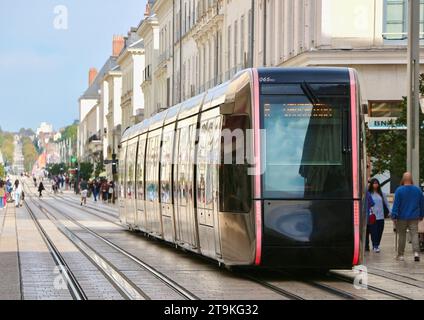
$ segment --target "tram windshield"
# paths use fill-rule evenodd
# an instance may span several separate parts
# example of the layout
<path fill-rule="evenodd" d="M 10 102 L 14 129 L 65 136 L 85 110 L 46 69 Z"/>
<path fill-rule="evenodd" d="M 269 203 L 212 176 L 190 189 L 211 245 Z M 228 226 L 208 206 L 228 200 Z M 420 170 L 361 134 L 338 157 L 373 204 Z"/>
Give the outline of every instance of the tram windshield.
<path fill-rule="evenodd" d="M 272 199 L 329 199 L 352 198 L 352 177 L 350 148 L 351 144 L 349 106 L 349 94 L 348 85 L 326 85 L 304 83 L 293 85 L 263 85 L 262 92 L 263 127 L 265 131 L 266 141 L 263 141 L 265 159 L 264 188 L 264 197 Z"/>

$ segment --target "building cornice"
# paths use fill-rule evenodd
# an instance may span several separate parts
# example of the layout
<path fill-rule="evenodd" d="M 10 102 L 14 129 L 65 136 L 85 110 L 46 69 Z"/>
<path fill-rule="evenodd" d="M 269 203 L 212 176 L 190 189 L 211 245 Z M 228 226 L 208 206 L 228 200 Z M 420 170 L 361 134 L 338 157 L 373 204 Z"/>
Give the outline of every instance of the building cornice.
<path fill-rule="evenodd" d="M 172 1 L 168 0 L 156 0 L 152 8 L 152 11 L 156 13 L 159 16 L 162 11 L 165 11 L 166 13 L 166 8 L 170 8 L 168 9 L 172 10 Z M 166 4 L 169 4 L 169 6 L 166 6 Z"/>
<path fill-rule="evenodd" d="M 144 39 L 146 38 L 145 35 L 150 31 L 156 27 L 159 27 L 159 23 L 157 18 L 155 17 L 157 16 L 151 16 L 143 21 L 143 22 L 139 27 L 137 31 L 137 33 L 140 37 Z"/>
<path fill-rule="evenodd" d="M 280 66 L 303 66 L 326 65 L 400 65 L 407 64 L 407 49 L 405 48 L 395 47 L 397 48 L 383 48 L 361 49 L 346 50 L 332 49 L 319 49 L 305 52 L 280 63 Z M 424 61 L 424 50 L 422 47 L 420 54 L 422 64 Z"/>

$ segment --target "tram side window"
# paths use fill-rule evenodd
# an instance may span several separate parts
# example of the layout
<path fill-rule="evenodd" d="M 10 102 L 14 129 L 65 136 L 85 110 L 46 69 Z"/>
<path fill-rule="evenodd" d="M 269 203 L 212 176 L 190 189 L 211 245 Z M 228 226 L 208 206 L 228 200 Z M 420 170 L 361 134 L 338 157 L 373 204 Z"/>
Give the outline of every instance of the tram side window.
<path fill-rule="evenodd" d="M 148 142 L 148 148 L 146 166 L 146 200 L 150 201 L 154 201 L 158 199 L 158 193 L 159 185 L 158 180 L 159 154 L 159 150 L 160 136 L 155 136 L 157 137 L 150 138 Z"/>
<path fill-rule="evenodd" d="M 123 144 L 122 147 L 120 154 L 119 173 L 119 194 L 121 199 L 125 199 L 126 197 L 125 186 L 126 176 L 125 178 L 126 166 L 126 160 L 127 148 L 126 144 Z"/>
<path fill-rule="evenodd" d="M 162 150 L 161 165 L 161 203 L 172 204 L 171 183 L 173 148 L 174 138 L 175 134 L 174 130 L 170 130 L 164 134 Z"/>
<path fill-rule="evenodd" d="M 127 198 L 130 199 L 134 199 L 135 195 L 135 175 L 136 149 L 137 145 L 138 144 L 134 143 L 128 147 L 127 164 L 127 172 L 126 176 L 127 184 L 126 189 L 127 187 Z"/>
<path fill-rule="evenodd" d="M 141 138 L 139 144 L 138 152 L 137 171 L 137 199 L 139 200 L 143 200 L 145 199 L 144 188 L 144 174 L 145 172 L 144 167 L 145 163 L 144 162 L 145 158 L 146 138 Z"/>
<path fill-rule="evenodd" d="M 250 212 L 252 199 L 252 185 L 251 178 L 248 174 L 249 165 L 246 159 L 246 140 L 247 130 L 251 128 L 248 115 L 236 115 L 234 116 L 226 116 L 223 120 L 223 133 L 231 131 L 235 135 L 230 139 L 226 134 L 221 137 L 221 166 L 219 182 L 220 186 L 219 194 L 220 196 L 220 212 L 246 213 Z M 236 140 L 236 131 L 243 132 L 242 150 L 240 148 L 242 142 Z M 240 157 L 238 152 L 244 152 L 244 164 L 237 164 L 237 158 Z M 225 159 L 232 159 L 232 163 L 225 163 Z M 231 151 L 231 155 L 227 154 Z"/>

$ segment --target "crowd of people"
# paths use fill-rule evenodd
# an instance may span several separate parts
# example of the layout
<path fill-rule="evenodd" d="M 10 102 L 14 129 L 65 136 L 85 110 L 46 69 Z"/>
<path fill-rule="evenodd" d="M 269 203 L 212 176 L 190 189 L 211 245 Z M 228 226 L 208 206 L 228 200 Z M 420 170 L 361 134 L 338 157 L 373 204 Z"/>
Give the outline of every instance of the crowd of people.
<path fill-rule="evenodd" d="M 21 207 L 25 195 L 21 184 L 19 180 L 16 180 L 13 184 L 10 178 L 8 177 L 5 181 L 1 179 L 0 180 L 0 210 L 2 210 L 6 207 L 8 202 L 14 202 L 15 206 L 17 207 Z"/>
<path fill-rule="evenodd" d="M 97 179 L 86 181 L 83 179 L 81 179 L 79 186 L 81 193 L 81 206 L 86 205 L 87 199 L 92 196 L 95 202 L 99 201 L 103 201 L 105 203 L 115 203 L 116 198 L 115 191 L 115 185 L 113 181 L 109 181 L 109 182 L 105 179 Z"/>

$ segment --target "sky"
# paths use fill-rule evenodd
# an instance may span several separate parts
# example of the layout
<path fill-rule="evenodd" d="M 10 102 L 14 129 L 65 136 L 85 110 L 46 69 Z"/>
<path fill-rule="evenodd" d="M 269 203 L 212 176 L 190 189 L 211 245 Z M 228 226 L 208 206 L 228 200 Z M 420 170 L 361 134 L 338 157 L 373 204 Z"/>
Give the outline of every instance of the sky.
<path fill-rule="evenodd" d="M 78 117 L 78 99 L 88 87 L 88 73 L 90 66 L 100 69 L 112 53 L 112 39 L 115 34 L 126 35 L 131 26 L 137 27 L 144 15 L 146 0 L 0 0 L 0 128 L 7 131 L 17 131 L 22 127 L 35 129 L 43 122 L 51 123 L 56 130 L 73 123 Z"/>

